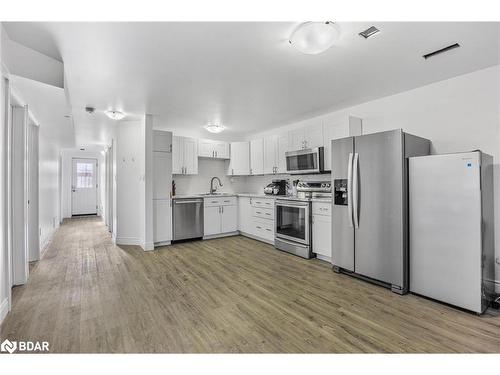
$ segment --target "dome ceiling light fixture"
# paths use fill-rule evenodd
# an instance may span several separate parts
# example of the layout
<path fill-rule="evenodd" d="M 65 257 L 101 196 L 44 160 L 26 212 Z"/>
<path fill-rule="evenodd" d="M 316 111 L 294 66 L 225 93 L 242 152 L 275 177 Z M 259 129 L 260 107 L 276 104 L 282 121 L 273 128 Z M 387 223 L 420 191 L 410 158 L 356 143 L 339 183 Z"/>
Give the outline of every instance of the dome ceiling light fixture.
<path fill-rule="evenodd" d="M 299 51 L 305 54 L 313 54 L 311 55 L 319 54 L 324 52 L 334 45 L 335 42 L 339 39 L 340 33 L 338 26 L 331 21 L 321 22 L 313 22 L 309 21 L 301 24 L 293 31 L 289 39 L 290 44 Z"/>
<path fill-rule="evenodd" d="M 124 118 L 125 118 L 126 115 L 123 112 L 114 110 L 108 110 L 104 113 L 111 119 L 116 120 L 120 120 Z"/>
<path fill-rule="evenodd" d="M 222 132 L 225 128 L 223 125 L 216 123 L 210 123 L 204 126 L 204 128 L 208 131 L 212 133 L 218 133 Z"/>

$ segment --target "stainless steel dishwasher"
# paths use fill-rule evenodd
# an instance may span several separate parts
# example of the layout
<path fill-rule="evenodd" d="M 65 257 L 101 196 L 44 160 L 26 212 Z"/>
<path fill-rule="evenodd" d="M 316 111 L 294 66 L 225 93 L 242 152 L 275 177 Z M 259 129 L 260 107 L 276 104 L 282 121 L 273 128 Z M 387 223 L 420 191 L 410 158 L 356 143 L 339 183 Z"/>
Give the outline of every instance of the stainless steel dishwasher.
<path fill-rule="evenodd" d="M 175 198 L 174 196 L 173 201 L 173 241 L 199 238 L 203 237 L 204 229 L 203 216 L 204 218 L 203 207 L 203 198 Z"/>

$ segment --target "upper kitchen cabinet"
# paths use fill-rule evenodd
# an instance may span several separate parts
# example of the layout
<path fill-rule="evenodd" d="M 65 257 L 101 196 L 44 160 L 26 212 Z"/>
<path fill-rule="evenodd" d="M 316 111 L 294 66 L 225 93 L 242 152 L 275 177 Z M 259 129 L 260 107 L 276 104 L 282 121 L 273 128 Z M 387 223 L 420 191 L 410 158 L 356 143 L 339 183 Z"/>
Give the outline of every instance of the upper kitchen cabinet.
<path fill-rule="evenodd" d="M 250 175 L 260 175 L 264 174 L 264 143 L 263 139 L 258 139 L 250 141 Z"/>
<path fill-rule="evenodd" d="M 286 173 L 286 163 L 285 152 L 288 151 L 288 137 L 285 135 L 272 135 L 264 138 L 263 143 L 264 172 L 264 174 L 269 174 Z"/>
<path fill-rule="evenodd" d="M 158 152 L 168 152 L 168 153 L 172 152 L 172 133 L 168 131 L 154 130 L 153 133 L 153 151 Z"/>
<path fill-rule="evenodd" d="M 172 136 L 172 162 L 173 166 L 172 171 L 173 174 L 180 174 L 189 175 L 198 173 L 198 143 L 196 139 L 187 137 Z"/>
<path fill-rule="evenodd" d="M 230 145 L 230 161 L 228 169 L 226 174 L 235 176 L 240 175 L 250 175 L 250 142 L 232 142 Z"/>
<path fill-rule="evenodd" d="M 352 136 L 357 136 L 362 134 L 362 120 L 359 118 L 351 116 L 344 116 L 325 120 L 323 125 L 324 143 L 324 170 L 331 171 L 332 160 L 331 145 L 331 140 Z"/>
<path fill-rule="evenodd" d="M 289 131 L 288 138 L 289 142 L 288 149 L 292 151 L 304 149 L 308 149 L 323 146 L 323 130 L 322 123 L 317 120 L 308 121 L 300 128 Z"/>
<path fill-rule="evenodd" d="M 229 146 L 228 142 L 205 139 L 198 139 L 198 156 L 208 158 L 229 159 Z"/>

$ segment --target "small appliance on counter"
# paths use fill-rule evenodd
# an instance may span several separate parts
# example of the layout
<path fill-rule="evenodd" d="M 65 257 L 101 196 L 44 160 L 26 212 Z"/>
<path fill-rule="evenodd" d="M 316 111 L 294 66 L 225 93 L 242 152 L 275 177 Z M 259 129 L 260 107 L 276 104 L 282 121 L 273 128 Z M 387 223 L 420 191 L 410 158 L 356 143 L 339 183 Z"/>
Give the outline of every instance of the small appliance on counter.
<path fill-rule="evenodd" d="M 269 195 L 286 195 L 287 188 L 287 182 L 288 181 L 284 180 L 275 179 L 264 188 L 264 194 Z"/>

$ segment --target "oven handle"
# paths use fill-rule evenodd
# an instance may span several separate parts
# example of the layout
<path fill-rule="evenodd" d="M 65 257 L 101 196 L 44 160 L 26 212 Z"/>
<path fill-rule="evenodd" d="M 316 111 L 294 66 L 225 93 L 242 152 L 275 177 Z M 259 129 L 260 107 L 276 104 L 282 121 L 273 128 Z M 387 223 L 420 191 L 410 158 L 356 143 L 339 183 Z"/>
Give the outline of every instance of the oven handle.
<path fill-rule="evenodd" d="M 276 206 L 287 207 L 304 208 L 308 209 L 309 208 L 309 204 L 308 202 L 305 204 L 293 204 L 280 202 L 276 202 Z"/>
<path fill-rule="evenodd" d="M 353 153 L 349 153 L 348 162 L 348 171 L 347 192 L 347 200 L 348 206 L 347 211 L 349 227 L 353 227 L 353 215 L 352 194 L 352 185 L 353 165 Z"/>

